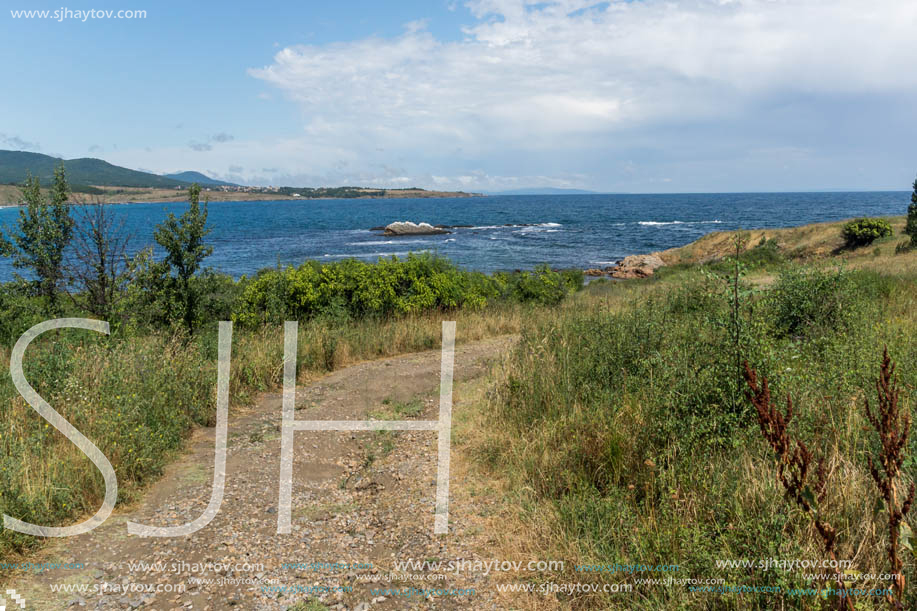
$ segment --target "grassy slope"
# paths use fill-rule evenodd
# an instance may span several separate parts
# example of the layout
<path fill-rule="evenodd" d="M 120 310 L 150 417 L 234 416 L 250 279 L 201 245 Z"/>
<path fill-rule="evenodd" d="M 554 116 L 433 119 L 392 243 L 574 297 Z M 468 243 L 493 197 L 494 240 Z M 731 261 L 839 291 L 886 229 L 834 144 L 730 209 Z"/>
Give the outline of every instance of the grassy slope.
<path fill-rule="evenodd" d="M 739 318 L 741 337 L 737 351 L 732 341 L 727 262 L 714 263 L 732 250 L 732 232 L 718 232 L 663 255 L 674 266 L 653 279 L 620 283 L 594 282 L 552 320 L 525 325 L 519 348 L 507 358 L 475 431 L 465 431 L 468 450 L 495 486 L 505 491 L 506 532 L 518 534 L 501 538 L 507 557 L 566 559 L 566 575 L 529 576 L 533 581 L 634 583 L 634 576 L 575 572 L 572 563 L 682 565 L 677 575 L 643 573 L 635 577 L 719 578 L 729 585 L 810 587 L 800 572 L 718 569 L 717 559 L 821 558 L 820 542 L 806 516 L 785 501 L 775 478 L 773 454 L 765 444 L 736 374 L 736 357 L 748 359 L 771 377 L 776 396 L 793 395 L 798 413 L 790 430 L 825 458 L 829 471 L 829 494 L 821 509 L 840 533 L 839 555 L 862 573 L 888 572 L 884 515 L 874 513 L 876 493 L 865 460 L 877 443 L 863 412 L 863 396 L 875 397 L 874 381 L 884 344 L 901 364 L 902 400 L 913 412 L 910 391 L 917 386 L 917 336 L 917 252 L 894 254 L 904 219 L 894 217 L 895 236 L 853 251 L 840 250 L 840 222 L 751 233 L 750 249 L 764 236 L 778 240 L 779 256 L 757 265 L 754 252 L 747 254 Z M 560 596 L 543 599 L 547 608 L 616 609 L 822 609 L 820 596 L 692 593 L 684 586 L 638 586 L 629 594 Z M 801 311 L 811 313 L 818 323 L 785 329 Z M 884 608 L 881 597 L 862 596 L 857 609 Z M 913 558 L 904 559 L 909 584 L 915 583 Z M 883 588 L 889 581 L 858 581 L 857 587 Z M 917 478 L 914 461 L 905 462 L 906 478 Z M 917 597 L 913 592 L 904 606 L 915 609 Z"/>
<path fill-rule="evenodd" d="M 763 239 L 775 239 L 781 250 L 787 257 L 804 260 L 841 256 L 848 259 L 858 259 L 871 254 L 878 246 L 883 254 L 894 254 L 894 246 L 907 237 L 901 235 L 905 224 L 905 216 L 886 217 L 891 224 L 894 232 L 892 237 L 878 241 L 872 247 L 846 251 L 842 249 L 841 228 L 846 221 L 811 224 L 798 227 L 750 230 L 741 232 L 748 236 L 746 250 L 753 248 Z M 688 245 L 663 251 L 659 255 L 667 264 L 696 264 L 718 259 L 730 255 L 734 249 L 732 238 L 738 232 L 728 231 L 710 233 Z"/>

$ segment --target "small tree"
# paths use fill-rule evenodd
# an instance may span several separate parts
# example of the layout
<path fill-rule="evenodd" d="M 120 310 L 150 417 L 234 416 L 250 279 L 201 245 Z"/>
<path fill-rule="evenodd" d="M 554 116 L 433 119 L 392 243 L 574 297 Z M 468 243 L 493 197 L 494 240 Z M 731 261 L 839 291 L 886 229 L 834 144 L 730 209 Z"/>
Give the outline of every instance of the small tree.
<path fill-rule="evenodd" d="M 64 252 L 72 236 L 73 224 L 67 205 L 69 189 L 62 163 L 55 170 L 49 201 L 42 197 L 39 180 L 29 174 L 22 188 L 17 232 L 6 231 L 10 235 L 0 235 L 0 253 L 13 259 L 13 267 L 20 269 L 30 269 L 35 277 L 31 282 L 36 293 L 45 299 L 47 310 L 52 313 L 59 312 L 58 295 L 65 277 L 63 265 Z"/>
<path fill-rule="evenodd" d="M 180 305 L 183 322 L 189 333 L 194 333 L 195 320 L 200 299 L 199 288 L 191 280 L 200 269 L 203 260 L 212 253 L 212 246 L 205 244 L 203 240 L 210 232 L 206 225 L 208 213 L 206 201 L 202 210 L 199 203 L 200 187 L 196 182 L 189 189 L 189 209 L 178 219 L 171 212 L 165 221 L 158 226 L 154 235 L 156 242 L 166 250 L 165 263 L 169 266 L 171 279 L 167 290 L 171 294 L 172 300 Z"/>
<path fill-rule="evenodd" d="M 915 179 L 913 186 L 913 191 L 911 197 L 911 202 L 908 208 L 907 220 L 906 222 L 905 233 L 910 236 L 910 242 L 911 246 L 917 246 L 917 179 Z"/>
<path fill-rule="evenodd" d="M 72 296 L 75 302 L 102 319 L 110 318 L 116 304 L 123 295 L 129 276 L 129 262 L 125 253 L 130 236 L 124 233 L 124 219 L 117 223 L 104 205 L 98 201 L 77 207 L 77 220 L 74 226 L 73 259 L 67 269 L 70 281 L 79 293 Z"/>
<path fill-rule="evenodd" d="M 854 248 L 868 245 L 877 239 L 884 238 L 892 235 L 893 231 L 889 222 L 881 218 L 860 218 L 847 222 L 842 229 L 842 235 L 848 248 Z"/>

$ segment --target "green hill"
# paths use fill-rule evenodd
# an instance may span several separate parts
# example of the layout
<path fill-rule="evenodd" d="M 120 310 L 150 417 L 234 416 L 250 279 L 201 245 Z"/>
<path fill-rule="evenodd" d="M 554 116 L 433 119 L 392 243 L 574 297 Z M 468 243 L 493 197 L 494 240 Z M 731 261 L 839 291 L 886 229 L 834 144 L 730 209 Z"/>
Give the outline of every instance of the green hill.
<path fill-rule="evenodd" d="M 186 171 L 178 173 L 166 174 L 164 176 L 172 179 L 189 183 L 197 183 L 201 185 L 214 186 L 237 186 L 236 184 L 218 180 L 211 178 L 202 173 L 195 171 Z"/>
<path fill-rule="evenodd" d="M 18 151 L 0 150 L 0 184 L 22 184 L 29 172 L 40 180 L 43 185 L 50 184 L 55 167 L 63 161 L 69 183 L 76 185 L 172 188 L 178 186 L 188 186 L 188 182 L 141 171 L 132 170 L 111 164 L 102 160 L 93 158 L 83 158 L 66 160 L 42 154 Z"/>

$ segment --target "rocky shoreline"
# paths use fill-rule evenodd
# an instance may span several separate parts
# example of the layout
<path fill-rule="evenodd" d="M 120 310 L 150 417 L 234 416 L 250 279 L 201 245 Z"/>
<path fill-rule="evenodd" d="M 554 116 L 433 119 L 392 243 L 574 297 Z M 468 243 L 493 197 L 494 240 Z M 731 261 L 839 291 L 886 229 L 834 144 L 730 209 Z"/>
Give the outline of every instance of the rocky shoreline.
<path fill-rule="evenodd" d="M 585 275 L 591 277 L 609 277 L 619 279 L 625 279 L 644 278 L 652 276 L 658 268 L 663 267 L 666 263 L 655 253 L 641 255 L 634 255 L 628 256 L 618 262 L 613 266 L 609 266 L 602 269 L 592 268 L 584 270 Z"/>

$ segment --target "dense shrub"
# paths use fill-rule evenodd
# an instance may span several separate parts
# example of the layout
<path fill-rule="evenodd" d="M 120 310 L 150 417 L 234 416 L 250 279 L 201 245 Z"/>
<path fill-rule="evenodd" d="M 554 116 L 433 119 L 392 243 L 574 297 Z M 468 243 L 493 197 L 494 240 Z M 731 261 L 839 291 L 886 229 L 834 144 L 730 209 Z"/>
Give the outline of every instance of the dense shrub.
<path fill-rule="evenodd" d="M 891 226 L 887 220 L 880 218 L 860 218 L 847 222 L 842 229 L 842 235 L 848 247 L 855 247 L 868 245 L 877 239 L 887 237 L 892 235 L 892 230 Z"/>
<path fill-rule="evenodd" d="M 581 270 L 568 270 L 561 272 L 552 271 L 547 265 L 537 267 L 533 272 L 519 272 L 506 276 L 506 283 L 509 288 L 509 296 L 515 300 L 524 303 L 536 303 L 544 305 L 551 305 L 559 303 L 571 292 L 580 289 L 583 283 L 583 275 Z"/>
<path fill-rule="evenodd" d="M 857 287 L 849 272 L 843 269 L 825 271 L 820 269 L 793 266 L 781 272 L 769 296 L 769 310 L 773 324 L 778 336 L 798 335 L 817 330 L 834 330 L 840 328 L 851 319 L 852 307 L 856 301 Z"/>
<path fill-rule="evenodd" d="M 233 319 L 247 325 L 328 317 L 338 319 L 415 314 L 427 311 L 461 308 L 479 308 L 494 300 L 509 299 L 525 303 L 553 304 L 582 286 L 582 272 L 556 272 L 542 266 L 533 272 L 502 273 L 491 276 L 460 269 L 446 259 L 428 254 L 410 254 L 405 258 L 380 258 L 376 264 L 352 259 L 323 264 L 311 260 L 297 267 L 263 270 L 245 286 L 235 308 Z"/>

